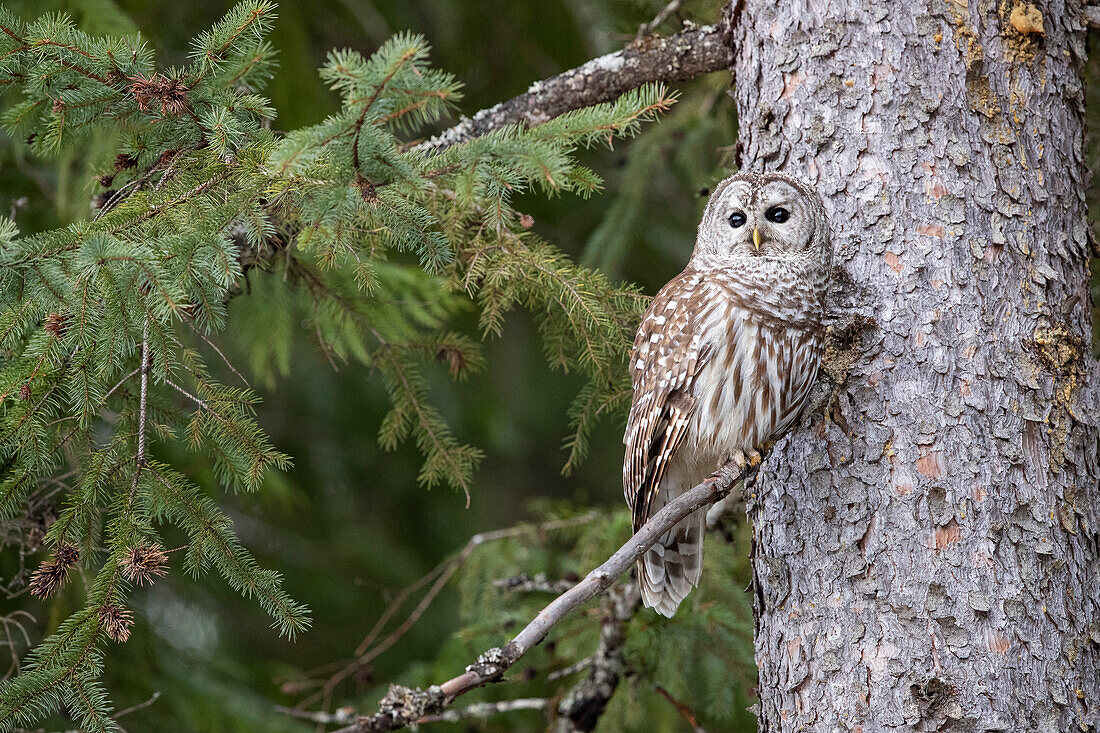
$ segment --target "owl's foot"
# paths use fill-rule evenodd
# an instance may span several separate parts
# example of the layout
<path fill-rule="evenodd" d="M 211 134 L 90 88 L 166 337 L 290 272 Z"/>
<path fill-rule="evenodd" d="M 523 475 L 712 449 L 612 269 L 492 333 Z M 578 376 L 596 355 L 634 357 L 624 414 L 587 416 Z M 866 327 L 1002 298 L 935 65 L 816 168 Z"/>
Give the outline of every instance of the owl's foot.
<path fill-rule="evenodd" d="M 730 459 L 738 468 L 743 471 L 748 467 L 754 467 L 759 465 L 762 461 L 762 457 L 759 451 L 753 449 L 746 452 L 739 449 L 731 454 Z"/>
<path fill-rule="evenodd" d="M 738 469 L 743 471 L 749 463 L 743 451 L 738 450 L 731 453 L 730 459 L 737 467 Z"/>

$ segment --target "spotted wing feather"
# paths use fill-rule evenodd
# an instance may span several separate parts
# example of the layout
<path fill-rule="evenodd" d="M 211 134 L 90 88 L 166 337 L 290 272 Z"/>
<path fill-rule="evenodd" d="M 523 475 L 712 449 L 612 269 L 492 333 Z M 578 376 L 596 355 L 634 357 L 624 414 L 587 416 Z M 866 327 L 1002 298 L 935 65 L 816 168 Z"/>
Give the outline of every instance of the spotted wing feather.
<path fill-rule="evenodd" d="M 635 341 L 631 362 L 634 396 L 624 440 L 627 448 L 624 466 L 624 493 L 633 513 L 635 531 L 648 520 L 668 466 L 684 438 L 697 404 L 693 389 L 698 372 L 708 358 L 710 350 L 695 322 L 691 306 L 700 278 L 688 271 L 671 280 L 655 297 L 644 316 Z"/>

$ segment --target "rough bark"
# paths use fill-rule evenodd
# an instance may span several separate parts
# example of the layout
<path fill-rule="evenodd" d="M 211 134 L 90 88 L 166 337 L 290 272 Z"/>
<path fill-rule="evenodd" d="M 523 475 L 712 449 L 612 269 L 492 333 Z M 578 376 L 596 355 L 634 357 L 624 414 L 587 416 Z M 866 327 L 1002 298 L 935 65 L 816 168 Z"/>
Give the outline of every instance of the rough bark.
<path fill-rule="evenodd" d="M 1092 731 L 1100 715 L 1097 368 L 1089 355 L 1090 323 L 1082 123 L 1083 7 L 1054 0 L 1040 8 L 1007 0 L 885 3 L 850 0 L 736 0 L 725 9 L 732 34 L 741 167 L 789 172 L 814 182 L 824 196 L 835 234 L 840 298 L 831 307 L 848 316 L 835 331 L 828 372 L 837 379 L 827 421 L 819 411 L 779 444 L 765 464 L 749 513 L 754 525 L 754 575 L 761 731 Z"/>

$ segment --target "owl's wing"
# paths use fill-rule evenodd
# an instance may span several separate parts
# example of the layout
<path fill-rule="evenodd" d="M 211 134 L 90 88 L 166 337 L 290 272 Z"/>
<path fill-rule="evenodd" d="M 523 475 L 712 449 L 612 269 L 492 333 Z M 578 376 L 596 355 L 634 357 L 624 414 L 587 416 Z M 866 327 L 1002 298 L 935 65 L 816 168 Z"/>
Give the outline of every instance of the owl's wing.
<path fill-rule="evenodd" d="M 670 281 L 654 298 L 644 316 L 635 340 L 630 366 L 633 385 L 633 400 L 625 434 L 624 493 L 632 511 L 635 531 L 648 520 L 650 510 L 669 462 L 682 442 L 696 405 L 693 389 L 698 372 L 710 354 L 710 346 L 705 341 L 691 305 L 698 302 L 696 290 L 702 280 L 698 274 L 685 272 Z"/>

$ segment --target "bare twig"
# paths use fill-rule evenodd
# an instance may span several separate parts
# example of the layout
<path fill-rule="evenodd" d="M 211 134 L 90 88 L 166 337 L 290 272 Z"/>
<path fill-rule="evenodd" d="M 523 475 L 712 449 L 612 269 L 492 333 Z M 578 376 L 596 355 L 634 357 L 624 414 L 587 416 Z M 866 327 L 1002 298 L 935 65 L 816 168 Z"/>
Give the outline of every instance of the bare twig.
<path fill-rule="evenodd" d="M 219 355 L 223 361 L 234 374 L 243 381 L 246 386 L 251 390 L 251 385 L 245 377 L 236 368 L 214 342 L 212 341 L 194 326 L 188 318 L 183 321 L 190 327 L 193 332 L 197 335 Z"/>
<path fill-rule="evenodd" d="M 571 579 L 567 578 L 553 581 L 549 580 L 543 572 L 532 577 L 526 574 L 522 574 L 508 578 L 494 580 L 492 586 L 515 592 L 541 592 L 555 594 L 559 594 L 568 590 L 576 584 L 576 578 Z"/>
<path fill-rule="evenodd" d="M 99 210 L 93 219 L 93 222 L 97 221 L 138 189 L 153 176 L 160 165 L 159 161 L 142 175 L 119 189 L 112 194 L 100 205 Z M 101 199 L 93 199 L 93 201 L 97 201 Z"/>
<path fill-rule="evenodd" d="M 657 686 L 656 691 L 673 705 L 679 713 L 692 728 L 693 733 L 706 733 L 706 731 L 700 726 L 696 717 L 688 706 L 674 697 L 663 687 Z"/>
<path fill-rule="evenodd" d="M 588 669 L 591 665 L 593 661 L 591 657 L 586 657 L 564 668 L 551 672 L 546 677 L 547 681 L 555 681 Z"/>
<path fill-rule="evenodd" d="M 158 691 L 154 691 L 151 697 L 141 703 L 135 705 L 120 711 L 112 715 L 112 719 L 116 720 L 124 716 L 150 706 L 156 702 L 162 694 Z"/>
<path fill-rule="evenodd" d="M 681 4 L 681 0 L 672 0 L 663 7 L 651 21 L 640 26 L 636 38 L 638 42 L 651 33 L 656 29 L 667 19 L 669 15 L 679 10 Z"/>
<path fill-rule="evenodd" d="M 11 665 L 7 671 L 1 676 L 0 680 L 6 680 L 14 675 L 18 675 L 21 670 L 19 654 L 16 641 L 11 632 L 13 627 L 18 631 L 23 640 L 24 645 L 29 649 L 32 645 L 30 637 L 19 617 L 25 617 L 28 622 L 32 623 L 36 621 L 33 615 L 26 611 L 16 610 L 0 618 L 0 625 L 3 629 L 5 640 L 4 644 L 8 647 Z"/>
<path fill-rule="evenodd" d="M 346 724 L 352 721 L 354 717 L 354 709 L 345 707 L 337 709 L 334 713 L 329 713 L 318 711 L 306 711 L 295 708 L 289 708 L 282 706 L 275 706 L 275 710 L 280 713 L 291 717 L 316 723 L 323 725 L 342 724 Z"/>
<path fill-rule="evenodd" d="M 519 698 L 511 700 L 477 703 L 458 710 L 446 710 L 436 715 L 426 716 L 419 721 L 420 723 L 437 722 L 459 722 L 463 720 L 475 718 L 483 719 L 492 715 L 523 710 L 545 710 L 550 706 L 551 700 L 543 698 Z"/>
<path fill-rule="evenodd" d="M 205 401 L 188 391 L 171 380 L 166 379 L 165 382 L 179 392 L 197 404 L 200 408 L 209 410 L 209 405 Z"/>
<path fill-rule="evenodd" d="M 148 377 L 151 364 L 149 357 L 148 335 L 149 325 L 149 318 L 146 314 L 143 329 L 143 335 L 141 351 L 141 373 L 138 436 L 138 444 L 135 465 L 135 472 L 130 491 L 128 503 L 132 506 L 135 498 L 137 485 L 145 462 L 147 397 Z"/>
<path fill-rule="evenodd" d="M 104 396 L 101 402 L 105 404 L 107 399 L 108 398 L 129 379 L 136 374 L 142 371 L 141 367 L 138 367 L 125 376 L 110 389 Z"/>
<path fill-rule="evenodd" d="M 725 25 L 718 24 L 691 28 L 666 38 L 648 38 L 632 43 L 620 51 L 594 59 L 581 66 L 535 84 L 525 93 L 476 114 L 416 147 L 436 152 L 511 124 L 522 123 L 537 125 L 569 111 L 612 100 L 646 83 L 685 81 L 706 73 L 729 69 L 732 51 L 724 40 Z"/>
<path fill-rule="evenodd" d="M 544 638 L 557 623 L 599 593 L 605 590 L 662 536 L 687 515 L 726 496 L 743 476 L 744 472 L 731 462 L 707 479 L 670 502 L 655 515 L 606 561 L 573 587 L 551 602 L 503 648 L 493 648 L 481 655 L 464 673 L 428 690 L 412 689 L 394 685 L 380 703 L 378 713 L 358 719 L 354 725 L 341 729 L 339 733 L 359 733 L 396 730 L 430 715 L 438 715 L 458 696 L 501 678 L 506 671 Z"/>

